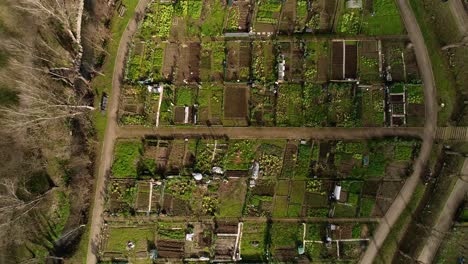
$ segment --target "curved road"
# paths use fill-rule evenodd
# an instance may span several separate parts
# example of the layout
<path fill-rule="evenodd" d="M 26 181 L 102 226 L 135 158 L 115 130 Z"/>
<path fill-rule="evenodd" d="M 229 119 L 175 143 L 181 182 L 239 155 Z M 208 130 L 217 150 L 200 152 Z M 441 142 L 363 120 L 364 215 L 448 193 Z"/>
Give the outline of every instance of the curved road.
<path fill-rule="evenodd" d="M 423 36 L 413 12 L 407 0 L 397 0 L 401 16 L 403 20 L 410 39 L 414 46 L 416 56 L 418 65 L 424 86 L 425 112 L 425 124 L 423 137 L 423 141 L 420 154 L 414 165 L 414 170 L 412 175 L 406 180 L 405 184 L 382 220 L 375 233 L 366 251 L 361 259 L 361 264 L 372 264 L 391 229 L 408 203 L 419 181 L 425 165 L 429 159 L 435 135 L 437 123 L 437 109 L 435 84 L 431 61 L 424 40 Z"/>
<path fill-rule="evenodd" d="M 95 194 L 92 212 L 89 239 L 87 253 L 87 264 L 93 264 L 97 262 L 97 253 L 98 249 L 100 232 L 103 224 L 103 219 L 102 215 L 104 207 L 105 181 L 107 172 L 111 166 L 114 144 L 116 138 L 117 124 L 117 114 L 120 92 L 120 87 L 123 76 L 125 61 L 128 45 L 131 41 L 133 35 L 137 29 L 137 20 L 144 14 L 145 8 L 151 0 L 140 0 L 135 10 L 135 14 L 130 20 L 119 42 L 119 46 L 115 60 L 115 65 L 113 75 L 111 97 L 108 104 L 108 121 L 100 156 L 97 178 L 95 181 Z"/>

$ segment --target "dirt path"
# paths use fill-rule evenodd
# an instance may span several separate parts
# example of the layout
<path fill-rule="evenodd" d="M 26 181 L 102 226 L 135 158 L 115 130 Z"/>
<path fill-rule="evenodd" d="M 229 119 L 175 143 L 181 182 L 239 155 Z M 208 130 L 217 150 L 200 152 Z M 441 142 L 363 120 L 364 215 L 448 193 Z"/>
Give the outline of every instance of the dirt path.
<path fill-rule="evenodd" d="M 420 176 L 423 172 L 424 166 L 428 161 L 432 147 L 436 130 L 437 122 L 437 111 L 435 82 L 433 75 L 431 62 L 423 36 L 413 12 L 407 0 L 397 0 L 400 12 L 410 39 L 414 46 L 418 65 L 424 86 L 425 112 L 425 124 L 423 138 L 423 142 L 419 156 L 414 165 L 414 170 L 412 175 L 406 180 L 405 184 L 401 190 L 379 225 L 366 251 L 361 259 L 361 263 L 366 264 L 372 264 L 391 229 L 407 205 L 416 187 L 420 180 Z"/>
<path fill-rule="evenodd" d="M 147 135 L 161 136 L 192 137 L 196 136 L 220 138 L 221 137 L 226 137 L 234 139 L 246 139 L 265 138 L 274 139 L 276 138 L 287 139 L 362 139 L 375 138 L 389 136 L 401 136 L 422 137 L 424 134 L 424 128 L 332 128 L 306 128 L 272 127 L 192 127 L 182 128 L 178 127 L 152 128 L 130 128 L 118 128 L 118 137 L 127 138 L 149 136 Z"/>
<path fill-rule="evenodd" d="M 123 78 L 124 67 L 125 63 L 124 61 L 128 46 L 131 40 L 132 36 L 136 31 L 137 27 L 137 19 L 143 16 L 145 7 L 151 0 L 140 0 L 136 8 L 134 17 L 129 22 L 120 40 L 117 54 L 115 60 L 115 66 L 113 74 L 111 97 L 108 104 L 108 121 L 104 137 L 104 141 L 101 149 L 98 172 L 95 182 L 95 194 L 93 207 L 92 211 L 87 254 L 87 264 L 93 264 L 97 262 L 97 256 L 100 232 L 103 222 L 102 214 L 104 207 L 104 199 L 106 175 L 110 169 L 113 155 L 114 144 L 117 134 L 117 114 L 120 92 L 120 83 Z"/>
<path fill-rule="evenodd" d="M 452 225 L 454 217 L 459 205 L 460 205 L 468 191 L 468 158 L 466 158 L 463 166 L 461 170 L 460 177 L 457 181 L 449 197 L 446 202 L 445 206 L 432 230 L 431 234 L 419 256 L 418 261 L 422 263 L 428 264 L 432 263 L 435 256 L 441 243 L 447 232 Z"/>

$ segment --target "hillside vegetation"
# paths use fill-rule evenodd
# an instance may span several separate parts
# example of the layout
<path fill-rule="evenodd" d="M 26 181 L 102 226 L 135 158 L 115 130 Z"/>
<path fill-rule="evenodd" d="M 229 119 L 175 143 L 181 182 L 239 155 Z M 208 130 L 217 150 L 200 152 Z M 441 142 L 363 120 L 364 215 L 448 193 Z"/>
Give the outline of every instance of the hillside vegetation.
<path fill-rule="evenodd" d="M 48 255 L 63 257 L 72 254 L 75 242 L 82 236 L 78 225 L 86 224 L 91 192 L 95 140 L 90 114 L 95 108 L 93 104 L 94 91 L 88 84 L 99 68 L 98 58 L 104 54 L 102 46 L 105 42 L 105 34 L 95 34 L 106 32 L 105 24 L 110 13 L 105 0 L 85 4 L 83 0 L 56 1 L 52 0 L 0 0 L 0 158 L 2 162 L 0 169 L 0 257 L 0 263 L 13 263 L 28 262 L 43 263 Z M 77 230 L 64 239 L 59 239 L 62 234 L 71 230 Z"/>

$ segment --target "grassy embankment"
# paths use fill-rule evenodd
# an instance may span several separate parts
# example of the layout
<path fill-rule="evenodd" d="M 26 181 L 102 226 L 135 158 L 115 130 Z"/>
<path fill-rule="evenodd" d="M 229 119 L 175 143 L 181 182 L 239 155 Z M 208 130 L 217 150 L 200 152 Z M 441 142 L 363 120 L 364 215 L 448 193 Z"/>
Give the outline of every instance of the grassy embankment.
<path fill-rule="evenodd" d="M 455 107 L 457 95 L 457 86 L 453 74 L 450 69 L 449 64 L 441 48 L 445 44 L 459 40 L 459 33 L 456 24 L 451 15 L 447 5 L 442 4 L 441 1 L 432 0 L 428 1 L 414 0 L 410 0 L 411 6 L 419 24 L 423 35 L 432 64 L 438 99 L 438 104 L 444 103 L 445 107 L 441 108 L 438 114 L 438 126 L 446 125 L 450 118 Z M 431 13 L 424 7 L 426 1 L 433 6 Z M 441 18 L 434 21 L 433 17 Z"/>

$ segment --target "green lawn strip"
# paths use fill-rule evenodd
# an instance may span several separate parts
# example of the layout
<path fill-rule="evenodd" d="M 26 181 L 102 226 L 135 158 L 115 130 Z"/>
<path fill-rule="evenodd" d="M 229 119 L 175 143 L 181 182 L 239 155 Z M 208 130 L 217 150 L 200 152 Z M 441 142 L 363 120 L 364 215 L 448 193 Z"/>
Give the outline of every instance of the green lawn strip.
<path fill-rule="evenodd" d="M 288 197 L 286 196 L 280 196 L 276 195 L 274 198 L 274 203 L 273 201 L 274 206 L 272 214 L 273 217 L 287 217 L 288 215 Z"/>
<path fill-rule="evenodd" d="M 114 154 L 114 161 L 112 167 L 112 175 L 117 178 L 133 177 L 137 177 L 137 163 L 139 162 L 143 148 L 142 142 L 138 140 L 132 140 L 130 141 L 118 141 L 116 144 Z"/>
<path fill-rule="evenodd" d="M 186 87 L 180 87 L 176 88 L 176 101 L 176 105 L 179 106 L 191 106 L 195 103 L 196 99 L 196 95 L 197 93 L 196 88 Z"/>
<path fill-rule="evenodd" d="M 289 180 L 279 180 L 276 187 L 276 195 L 287 196 L 289 193 L 289 187 L 290 185 Z"/>
<path fill-rule="evenodd" d="M 139 1 L 137 0 L 122 0 L 127 9 L 127 11 L 122 18 L 115 13 L 112 19 L 110 27 L 111 39 L 107 48 L 108 55 L 106 57 L 103 66 L 100 71 L 102 74 L 97 75 L 93 80 L 91 84 L 96 93 L 94 101 L 94 106 L 99 106 L 102 95 L 104 91 L 111 98 L 113 73 L 115 65 L 115 61 L 121 37 L 129 21 L 134 15 L 136 7 Z M 100 111 L 96 110 L 93 115 L 94 119 L 94 126 L 96 129 L 99 141 L 102 141 L 107 123 L 107 115 L 102 115 Z"/>
<path fill-rule="evenodd" d="M 370 14 L 365 14 L 362 25 L 362 31 L 367 35 L 398 35 L 404 33 L 404 27 L 400 17 L 399 11 L 396 4 L 394 0 L 373 0 L 374 13 Z"/>
<path fill-rule="evenodd" d="M 297 204 L 302 205 L 303 202 L 306 189 L 305 187 L 306 183 L 305 181 L 293 181 L 291 182 L 290 199 L 290 203 L 293 204 Z"/>
<path fill-rule="evenodd" d="M 335 203 L 335 208 L 334 217 L 351 217 L 351 218 L 356 216 L 356 207 L 350 204 Z"/>
<path fill-rule="evenodd" d="M 360 206 L 359 215 L 361 217 L 370 217 L 374 208 L 376 203 L 376 198 L 362 197 Z"/>
<path fill-rule="evenodd" d="M 265 261 L 265 253 L 267 246 L 267 223 L 244 222 L 242 231 L 241 250 L 241 256 L 243 260 L 250 261 Z"/>
<path fill-rule="evenodd" d="M 374 261 L 378 264 L 381 263 L 388 263 L 388 260 L 393 258 L 398 249 L 399 242 L 403 237 L 408 227 L 412 220 L 414 214 L 424 194 L 425 186 L 419 183 L 416 188 L 406 207 L 395 224 L 393 226 L 384 242 L 379 251 L 379 253 Z"/>
<path fill-rule="evenodd" d="M 154 241 L 155 235 L 154 230 L 149 227 L 140 228 L 134 227 L 111 227 L 109 231 L 109 237 L 106 244 L 105 250 L 112 252 L 121 252 L 125 254 L 127 252 L 127 243 L 131 241 L 135 244 L 135 248 L 132 251 L 136 252 L 141 251 L 146 251 L 148 241 Z"/>
<path fill-rule="evenodd" d="M 439 40 L 439 35 L 435 32 L 434 25 L 434 21 L 425 12 L 422 1 L 416 0 L 409 0 L 419 24 L 425 26 L 420 26 L 425 42 L 431 60 L 439 103 L 444 103 L 444 108 L 439 109 L 438 116 L 438 125 L 444 125 L 448 122 L 453 111 L 456 99 L 456 86 L 454 78 L 450 71 L 449 66 L 447 61 L 442 53 Z M 449 18 L 447 17 L 443 19 Z"/>
<path fill-rule="evenodd" d="M 306 179 L 308 178 L 310 173 L 311 153 L 311 145 L 306 145 L 300 144 L 298 153 L 297 164 L 296 168 L 294 172 L 294 179 Z"/>

